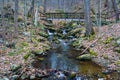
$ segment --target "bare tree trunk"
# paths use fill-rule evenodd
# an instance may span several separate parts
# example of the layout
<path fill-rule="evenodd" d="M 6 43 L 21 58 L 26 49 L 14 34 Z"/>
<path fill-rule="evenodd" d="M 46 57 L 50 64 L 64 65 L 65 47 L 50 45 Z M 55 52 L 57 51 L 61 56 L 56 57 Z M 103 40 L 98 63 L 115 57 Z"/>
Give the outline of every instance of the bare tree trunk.
<path fill-rule="evenodd" d="M 99 30 L 98 28 L 99 32 L 99 37 L 101 33 L 100 29 L 101 25 L 101 0 L 98 0 L 98 19 L 99 17 L 98 21 L 99 19 L 98 24 Z"/>
<path fill-rule="evenodd" d="M 1 21 L 3 28 L 4 26 L 4 0 L 2 0 L 2 4 L 1 8 L 2 6 L 1 10 L 1 14 L 2 22 Z"/>
<path fill-rule="evenodd" d="M 24 24 L 25 26 L 24 31 L 27 31 L 27 27 L 26 22 L 27 18 L 26 13 L 26 6 L 27 2 L 28 1 L 24 0 Z"/>
<path fill-rule="evenodd" d="M 18 33 L 17 26 L 18 28 L 18 20 L 17 22 L 18 18 L 18 4 L 19 0 L 15 0 L 15 6 L 14 19 L 14 36 L 17 37 Z"/>
<path fill-rule="evenodd" d="M 4 30 L 3 35 L 3 39 L 5 39 L 5 23 L 4 19 L 5 21 L 4 14 L 5 14 L 4 11 L 4 0 L 2 0 L 1 11 L 1 15 L 2 21 L 1 21 L 3 32 Z"/>
<path fill-rule="evenodd" d="M 45 14 L 46 10 L 46 5 L 47 3 L 46 2 L 48 1 L 44 0 L 44 10 L 43 11 Z"/>
<path fill-rule="evenodd" d="M 34 25 L 37 26 L 38 22 L 38 11 L 39 5 L 39 1 L 37 1 L 36 9 L 35 16 L 35 20 Z"/>
<path fill-rule="evenodd" d="M 90 0 L 84 0 L 84 4 L 85 14 L 85 22 L 86 32 L 86 36 L 90 36 L 92 32 L 92 27 L 90 17 Z"/>
<path fill-rule="evenodd" d="M 32 28 L 34 25 L 35 16 L 34 15 L 34 10 L 35 0 L 32 0 L 32 4 L 31 2 L 32 8 L 31 6 L 32 10 L 32 14 L 31 12 L 32 16 L 32 25 L 30 29 L 30 43 L 32 40 Z"/>
<path fill-rule="evenodd" d="M 116 15 L 116 23 L 119 19 L 119 12 L 116 2 L 116 0 L 110 0 L 112 1 L 113 9 Z"/>

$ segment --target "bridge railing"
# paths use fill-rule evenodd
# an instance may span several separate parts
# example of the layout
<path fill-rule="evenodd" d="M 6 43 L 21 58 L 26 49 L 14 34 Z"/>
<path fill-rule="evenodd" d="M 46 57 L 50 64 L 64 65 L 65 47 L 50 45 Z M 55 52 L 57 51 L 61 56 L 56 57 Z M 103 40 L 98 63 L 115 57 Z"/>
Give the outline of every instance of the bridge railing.
<path fill-rule="evenodd" d="M 84 17 L 84 13 L 45 13 L 46 17 L 46 18 L 57 19 L 83 19 Z"/>

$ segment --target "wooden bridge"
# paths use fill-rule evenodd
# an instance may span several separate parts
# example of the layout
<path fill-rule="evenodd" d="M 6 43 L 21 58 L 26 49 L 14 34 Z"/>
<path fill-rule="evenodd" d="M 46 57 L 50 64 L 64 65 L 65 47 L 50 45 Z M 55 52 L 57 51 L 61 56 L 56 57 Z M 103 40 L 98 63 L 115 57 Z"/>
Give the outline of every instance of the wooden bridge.
<path fill-rule="evenodd" d="M 55 19 L 60 20 L 74 20 L 79 21 L 84 20 L 84 13 L 45 13 L 45 15 L 48 21 L 49 20 L 57 20 Z"/>

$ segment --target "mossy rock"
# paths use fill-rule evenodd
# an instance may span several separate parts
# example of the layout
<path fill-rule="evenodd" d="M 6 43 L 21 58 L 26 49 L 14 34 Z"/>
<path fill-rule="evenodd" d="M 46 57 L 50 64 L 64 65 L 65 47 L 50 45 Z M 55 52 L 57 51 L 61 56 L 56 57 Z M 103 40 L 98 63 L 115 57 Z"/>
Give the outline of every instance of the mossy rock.
<path fill-rule="evenodd" d="M 22 17 L 18 17 L 18 20 L 16 21 L 21 22 L 23 21 Z"/>
<path fill-rule="evenodd" d="M 120 48 L 118 47 L 117 49 L 117 46 L 114 50 L 115 52 L 120 53 Z"/>
<path fill-rule="evenodd" d="M 115 38 L 111 37 L 109 37 L 104 41 L 103 42 L 104 44 L 108 44 Z"/>
<path fill-rule="evenodd" d="M 30 57 L 31 53 L 29 52 L 25 54 L 23 58 L 25 59 L 23 60 L 26 60 Z"/>
<path fill-rule="evenodd" d="M 39 55 L 40 55 L 44 52 L 41 50 L 34 50 L 32 51 L 31 52 L 31 53 Z"/>
<path fill-rule="evenodd" d="M 41 30 L 38 34 L 43 37 L 48 38 L 48 34 L 42 31 Z"/>
<path fill-rule="evenodd" d="M 83 39 L 81 38 L 78 39 L 74 41 L 73 41 L 71 45 L 74 47 L 77 47 L 82 45 L 82 43 Z"/>
<path fill-rule="evenodd" d="M 26 42 L 21 42 L 22 47 L 23 46 L 27 46 L 26 47 L 30 45 Z"/>
<path fill-rule="evenodd" d="M 41 57 L 39 58 L 37 59 L 41 61 L 42 61 L 46 58 Z"/>
<path fill-rule="evenodd" d="M 23 48 L 19 48 L 21 49 L 16 49 L 12 51 L 11 50 L 8 54 L 9 56 L 13 56 L 18 55 L 25 51 Z"/>
<path fill-rule="evenodd" d="M 39 25 L 37 27 L 41 29 L 41 30 L 45 30 L 46 26 L 41 24 L 37 24 Z"/>
<path fill-rule="evenodd" d="M 119 60 L 115 62 L 116 65 L 120 65 L 120 60 Z"/>
<path fill-rule="evenodd" d="M 108 59 L 108 55 L 104 54 L 102 56 L 104 59 Z"/>
<path fill-rule="evenodd" d="M 81 34 L 81 33 L 83 29 L 84 28 L 76 28 L 74 29 L 67 34 L 74 36 L 76 36 L 74 35 L 78 33 Z"/>
<path fill-rule="evenodd" d="M 16 71 L 22 67 L 21 65 L 12 64 L 10 67 L 11 71 L 15 72 Z"/>
<path fill-rule="evenodd" d="M 39 42 L 39 40 L 35 39 L 37 38 L 32 37 L 32 42 L 36 44 L 40 43 Z"/>
<path fill-rule="evenodd" d="M 47 27 L 47 29 L 51 32 L 55 32 L 57 30 L 53 27 Z"/>
<path fill-rule="evenodd" d="M 89 50 L 89 54 L 94 55 L 92 56 L 97 56 L 97 54 L 94 50 L 90 49 Z"/>
<path fill-rule="evenodd" d="M 82 60 L 90 60 L 94 57 L 90 54 L 84 54 L 82 55 L 77 57 L 77 59 Z"/>

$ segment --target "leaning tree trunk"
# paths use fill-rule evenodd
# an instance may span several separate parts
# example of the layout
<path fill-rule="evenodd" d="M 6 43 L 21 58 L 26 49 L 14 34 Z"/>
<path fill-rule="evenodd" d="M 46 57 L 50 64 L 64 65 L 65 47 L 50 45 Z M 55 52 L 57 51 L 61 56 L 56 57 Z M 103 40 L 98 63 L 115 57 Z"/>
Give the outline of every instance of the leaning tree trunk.
<path fill-rule="evenodd" d="M 85 12 L 84 10 L 85 14 L 85 22 L 86 32 L 86 36 L 90 36 L 92 32 L 92 28 L 90 16 L 90 0 L 84 0 L 84 6 Z"/>
<path fill-rule="evenodd" d="M 119 12 L 116 2 L 116 0 L 110 0 L 112 1 L 113 9 L 115 13 L 116 19 L 116 23 L 119 19 Z"/>
<path fill-rule="evenodd" d="M 18 20 L 17 22 L 18 18 L 18 4 L 19 0 L 15 0 L 15 6 L 14 19 L 14 37 L 17 37 L 18 33 L 17 29 L 18 25 Z"/>

